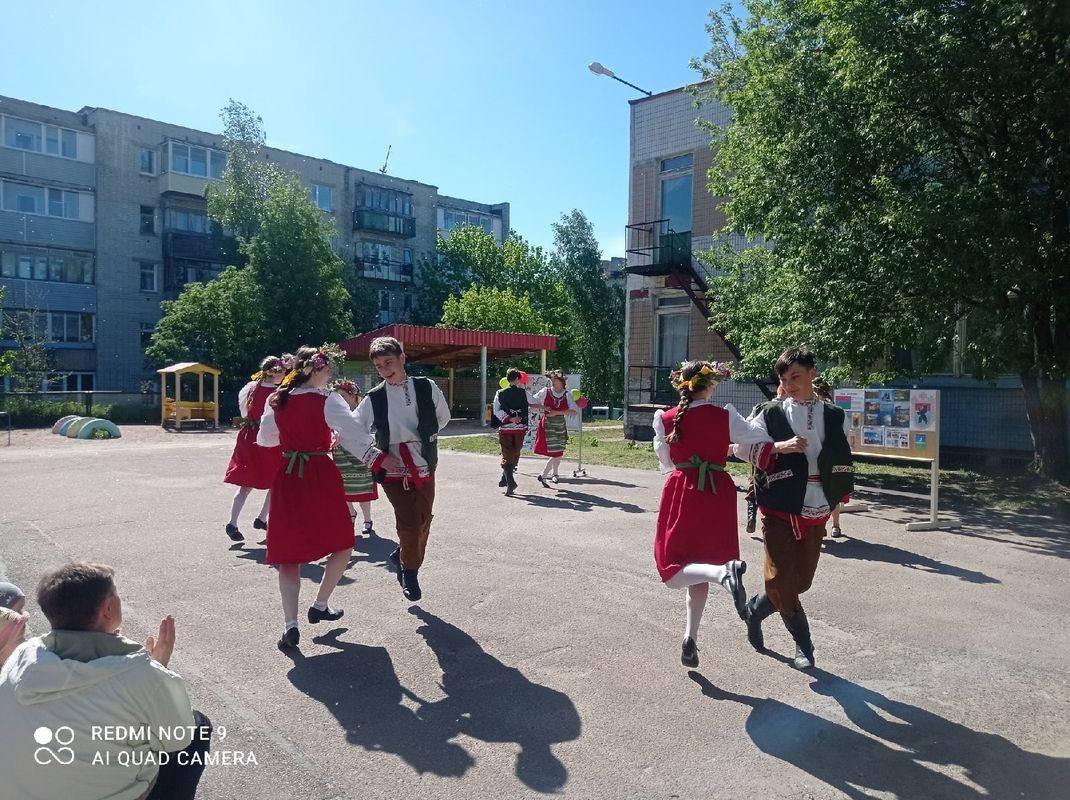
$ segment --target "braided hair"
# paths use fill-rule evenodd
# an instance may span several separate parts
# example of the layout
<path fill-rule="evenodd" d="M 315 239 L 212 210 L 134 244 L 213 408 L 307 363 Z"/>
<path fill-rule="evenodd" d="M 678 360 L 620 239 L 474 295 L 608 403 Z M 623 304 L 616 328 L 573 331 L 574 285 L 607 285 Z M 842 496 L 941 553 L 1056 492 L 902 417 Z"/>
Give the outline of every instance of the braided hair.
<path fill-rule="evenodd" d="M 262 359 L 259 365 L 258 372 L 250 377 L 258 384 L 262 384 L 264 379 L 268 373 L 273 371 L 276 366 L 282 368 L 282 361 L 278 356 L 270 355 Z"/>
<path fill-rule="evenodd" d="M 709 362 L 698 360 L 693 360 L 682 364 L 675 382 L 679 384 L 678 388 L 680 397 L 677 408 L 677 413 L 673 421 L 673 429 L 666 438 L 667 443 L 675 443 L 682 441 L 682 421 L 689 408 L 693 398 L 693 391 L 690 387 L 689 382 L 700 373 L 703 366 L 709 366 Z"/>
<path fill-rule="evenodd" d="M 268 399 L 272 408 L 280 409 L 284 407 L 291 391 L 301 386 L 308 381 L 312 374 L 312 367 L 311 363 L 313 356 L 320 352 L 318 348 L 304 346 L 299 348 L 295 356 L 295 364 L 293 369 Z"/>

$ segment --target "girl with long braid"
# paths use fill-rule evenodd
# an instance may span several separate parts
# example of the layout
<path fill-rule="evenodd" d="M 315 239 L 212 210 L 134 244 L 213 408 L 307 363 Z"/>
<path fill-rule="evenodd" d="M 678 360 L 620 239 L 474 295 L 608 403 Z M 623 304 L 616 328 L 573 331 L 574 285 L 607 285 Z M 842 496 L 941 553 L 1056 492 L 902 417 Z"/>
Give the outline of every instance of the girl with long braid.
<path fill-rule="evenodd" d="M 333 361 L 343 356 L 336 348 L 325 346 L 321 348 L 303 347 L 298 350 L 294 367 L 275 391 L 261 420 L 258 443 L 264 446 L 282 446 L 279 467 L 272 485 L 273 507 L 267 534 L 267 564 L 278 565 L 285 628 L 277 647 L 285 651 L 298 646 L 300 638 L 297 623 L 301 565 L 327 557 L 317 596 L 307 613 L 309 623 L 338 620 L 344 612 L 328 607 L 329 597 L 346 569 L 354 541 L 352 522 L 346 501 L 342 476 L 331 456 L 333 430 L 341 445 L 352 452 L 358 430 L 346 402 L 336 393 L 326 393 Z"/>
<path fill-rule="evenodd" d="M 245 539 L 238 526 L 238 518 L 248 497 L 253 489 L 270 490 L 279 462 L 279 449 L 262 447 L 256 443 L 260 421 L 268 399 L 276 389 L 285 372 L 283 360 L 276 356 L 267 356 L 261 361 L 259 370 L 240 391 L 238 396 L 241 426 L 223 482 L 238 486 L 232 501 L 230 520 L 224 528 L 231 541 L 240 542 Z M 271 496 L 269 490 L 253 524 L 254 528 L 266 530 Z"/>
<path fill-rule="evenodd" d="M 676 408 L 655 413 L 653 425 L 655 433 L 654 447 L 664 470 L 670 472 L 662 492 L 654 548 L 655 560 L 661 579 L 671 589 L 687 589 L 685 630 L 680 663 L 690 668 L 698 667 L 698 629 L 712 583 L 722 586 L 732 597 L 738 615 L 745 620 L 746 593 L 742 579 L 747 564 L 739 559 L 736 489 L 733 480 L 724 470 L 730 443 L 756 443 L 769 441 L 765 431 L 745 420 L 730 404 L 720 409 L 710 399 L 720 381 L 731 376 L 729 365 L 718 362 L 692 361 L 682 363 L 670 377 L 680 396 Z"/>

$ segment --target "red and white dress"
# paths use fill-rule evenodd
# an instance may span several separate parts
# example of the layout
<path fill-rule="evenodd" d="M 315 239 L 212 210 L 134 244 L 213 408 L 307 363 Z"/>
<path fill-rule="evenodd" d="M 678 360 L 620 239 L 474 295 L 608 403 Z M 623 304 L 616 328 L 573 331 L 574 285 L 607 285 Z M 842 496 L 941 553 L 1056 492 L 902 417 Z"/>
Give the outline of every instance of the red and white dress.
<path fill-rule="evenodd" d="M 279 467 L 272 485 L 271 517 L 267 535 L 267 564 L 285 564 L 313 562 L 333 553 L 353 546 L 353 525 L 346 501 L 342 476 L 331 455 L 333 430 L 337 432 L 340 443 L 348 449 L 352 448 L 355 423 L 344 400 L 336 394 L 326 395 L 318 389 L 296 389 L 291 392 L 283 408 L 267 408 L 261 420 L 258 442 L 265 445 L 280 444 Z"/>
<path fill-rule="evenodd" d="M 555 458 L 563 456 L 568 437 L 565 415 L 549 417 L 544 414 L 540 417 L 533 447 L 534 454 Z M 580 409 L 572 398 L 570 390 L 566 389 L 560 396 L 549 387 L 545 387 L 534 396 L 534 403 L 556 411 L 574 410 L 578 413 Z"/>
<path fill-rule="evenodd" d="M 703 400 L 692 402 L 684 417 L 683 440 L 674 444 L 665 441 L 675 426 L 678 409 L 656 412 L 653 426 L 655 431 L 654 448 L 665 471 L 670 471 L 662 492 L 654 546 L 655 561 L 661 580 L 668 581 L 686 564 L 699 563 L 720 565 L 739 558 L 736 485 L 730 475 L 723 471 L 730 443 L 756 443 L 769 441 L 768 433 L 748 422 L 730 405 L 723 408 Z"/>
<path fill-rule="evenodd" d="M 264 447 L 257 444 L 257 437 L 261 419 L 269 397 L 277 388 L 273 385 L 263 385 L 254 381 L 247 384 L 239 394 L 239 409 L 242 417 L 246 420 L 238 434 L 234 449 L 223 482 L 243 487 L 266 490 L 270 489 L 279 465 L 280 449 L 276 447 Z"/>

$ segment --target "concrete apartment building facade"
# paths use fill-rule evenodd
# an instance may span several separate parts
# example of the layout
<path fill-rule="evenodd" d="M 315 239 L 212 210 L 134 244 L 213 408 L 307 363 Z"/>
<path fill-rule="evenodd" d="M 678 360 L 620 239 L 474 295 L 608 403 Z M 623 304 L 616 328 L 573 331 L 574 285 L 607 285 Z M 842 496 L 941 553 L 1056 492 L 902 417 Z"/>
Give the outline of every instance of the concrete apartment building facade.
<path fill-rule="evenodd" d="M 235 243 L 207 218 L 204 188 L 221 178 L 227 162 L 222 136 L 106 109 L 86 107 L 74 113 L 0 96 L 0 285 L 5 286 L 4 314 L 36 312 L 45 319 L 56 371 L 52 388 L 136 391 L 152 374 L 144 368 L 144 347 L 160 316 L 160 301 L 177 297 L 186 283 L 214 279 L 236 256 Z M 319 209 L 332 217 L 337 231 L 333 244 L 347 268 L 366 278 L 378 297 L 380 324 L 407 321 L 418 276 L 417 263 L 435 252 L 436 234 L 466 223 L 480 225 L 502 243 L 509 233 L 509 203 L 488 204 L 441 195 L 435 186 L 272 148 L 264 148 L 265 157 L 299 176 Z"/>

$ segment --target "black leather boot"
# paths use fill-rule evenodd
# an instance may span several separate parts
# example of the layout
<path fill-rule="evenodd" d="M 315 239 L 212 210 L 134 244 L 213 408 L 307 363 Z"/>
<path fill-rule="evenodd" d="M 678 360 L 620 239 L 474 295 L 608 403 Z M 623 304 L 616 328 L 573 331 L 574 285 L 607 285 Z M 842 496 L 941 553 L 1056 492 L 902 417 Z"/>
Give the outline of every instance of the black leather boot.
<path fill-rule="evenodd" d="M 808 620 L 804 611 L 800 610 L 791 616 L 782 615 L 786 627 L 791 634 L 796 644 L 796 651 L 793 663 L 796 668 L 802 670 L 814 668 L 814 650 Z"/>
<path fill-rule="evenodd" d="M 507 480 L 506 493 L 505 491 L 506 496 L 512 496 L 517 486 L 517 484 L 513 476 L 514 474 L 515 466 L 507 466 L 505 471 Z"/>
<path fill-rule="evenodd" d="M 749 533 L 754 533 L 756 529 L 757 505 L 755 500 L 748 498 L 747 503 L 746 532 Z"/>
<path fill-rule="evenodd" d="M 761 626 L 762 622 L 776 610 L 773 604 L 766 594 L 762 593 L 752 597 L 746 605 L 746 620 L 748 641 L 756 651 L 761 652 L 765 651 L 764 638 Z"/>
<path fill-rule="evenodd" d="M 422 596 L 421 589 L 418 580 L 418 570 L 412 569 L 406 569 L 401 571 L 401 584 L 405 598 L 410 601 L 415 602 L 420 600 Z"/>
<path fill-rule="evenodd" d="M 507 486 L 508 482 L 508 468 L 503 466 L 502 474 L 501 478 L 498 484 L 498 486 L 503 488 Z"/>

